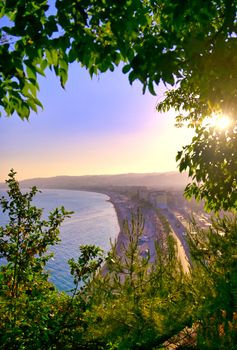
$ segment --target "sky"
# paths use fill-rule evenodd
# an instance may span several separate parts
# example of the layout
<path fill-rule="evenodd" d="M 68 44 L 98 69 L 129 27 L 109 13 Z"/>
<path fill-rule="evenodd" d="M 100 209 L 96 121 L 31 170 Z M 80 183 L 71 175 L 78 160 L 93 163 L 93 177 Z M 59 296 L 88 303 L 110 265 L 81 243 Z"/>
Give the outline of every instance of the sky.
<path fill-rule="evenodd" d="M 22 179 L 63 175 L 90 175 L 176 171 L 177 167 L 175 160 L 176 152 L 191 141 L 191 131 L 187 129 L 178 129 L 174 127 L 175 122 L 173 113 L 161 114 L 156 111 L 156 104 L 161 99 L 165 89 L 161 87 L 156 89 L 157 96 L 153 96 L 148 92 L 143 96 L 141 83 L 136 82 L 131 86 L 128 81 L 128 76 L 121 73 L 121 67 L 112 72 L 107 72 L 91 79 L 87 71 L 76 64 L 72 64 L 69 70 L 69 79 L 63 91 L 58 80 L 52 72 L 48 72 L 46 78 L 39 78 L 40 89 L 39 98 L 44 106 L 43 110 L 39 109 L 38 114 L 32 113 L 28 121 L 23 121 L 16 115 L 7 118 L 4 114 L 0 119 L 1 152 L 0 169 L 0 181 L 4 181 L 12 167 L 17 173 L 17 179 Z"/>

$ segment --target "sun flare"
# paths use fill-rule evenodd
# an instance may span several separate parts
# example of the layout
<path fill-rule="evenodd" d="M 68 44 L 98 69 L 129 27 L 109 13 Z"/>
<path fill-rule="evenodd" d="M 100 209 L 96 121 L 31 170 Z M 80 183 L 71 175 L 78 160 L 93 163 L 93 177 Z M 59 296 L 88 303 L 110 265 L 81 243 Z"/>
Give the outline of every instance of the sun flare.
<path fill-rule="evenodd" d="M 203 125 L 208 127 L 217 128 L 221 130 L 225 130 L 226 129 L 230 126 L 231 122 L 230 118 L 226 115 L 218 114 L 212 114 L 214 115 L 205 118 L 203 122 Z"/>

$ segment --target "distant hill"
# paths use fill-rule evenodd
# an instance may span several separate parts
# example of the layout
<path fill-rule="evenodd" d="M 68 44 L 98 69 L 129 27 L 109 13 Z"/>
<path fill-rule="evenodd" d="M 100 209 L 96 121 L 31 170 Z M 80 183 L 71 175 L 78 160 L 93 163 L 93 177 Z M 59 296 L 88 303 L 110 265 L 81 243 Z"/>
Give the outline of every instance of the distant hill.
<path fill-rule="evenodd" d="M 164 173 L 148 173 L 140 174 L 132 173 L 128 174 L 112 175 L 104 175 L 82 176 L 59 176 L 47 178 L 36 178 L 20 181 L 22 187 L 31 187 L 35 185 L 39 188 L 46 188 L 69 189 L 86 189 L 98 187 L 102 188 L 106 188 L 118 186 L 143 186 L 161 189 L 183 189 L 188 182 L 187 174 L 181 174 L 177 172 L 168 172 Z"/>

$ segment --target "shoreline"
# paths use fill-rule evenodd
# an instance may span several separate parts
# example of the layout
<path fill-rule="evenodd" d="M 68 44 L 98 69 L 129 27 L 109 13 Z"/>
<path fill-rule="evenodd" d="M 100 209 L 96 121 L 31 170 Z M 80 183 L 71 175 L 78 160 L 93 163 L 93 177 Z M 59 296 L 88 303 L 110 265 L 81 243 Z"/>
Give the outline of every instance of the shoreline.
<path fill-rule="evenodd" d="M 121 206 L 122 202 L 121 195 L 118 194 L 113 192 L 108 192 L 104 191 L 103 194 L 107 195 L 109 197 L 108 202 L 110 202 L 112 205 L 115 211 L 118 223 L 119 229 L 118 235 L 117 236 L 114 241 L 114 242 L 116 246 L 116 251 L 118 254 L 121 253 L 121 246 L 125 243 L 126 239 L 124 232 L 123 233 L 124 221 L 129 217 L 131 213 L 129 212 L 128 208 L 124 207 L 121 211 Z"/>
<path fill-rule="evenodd" d="M 131 214 L 137 212 L 138 208 L 140 208 L 144 221 L 144 230 L 139 243 L 140 255 L 146 255 L 148 249 L 150 252 L 150 261 L 154 263 L 156 256 L 156 241 L 160 242 L 162 245 L 167 236 L 162 224 L 157 216 L 156 209 L 151 205 L 146 205 L 133 194 L 129 193 L 129 188 L 124 191 L 119 191 L 114 189 L 98 188 L 88 188 L 82 188 L 73 189 L 63 188 L 49 188 L 53 190 L 57 189 L 62 190 L 62 189 L 75 191 L 88 192 L 102 194 L 108 197 L 107 201 L 111 203 L 115 211 L 119 228 L 119 231 L 114 241 L 116 252 L 118 255 L 122 256 L 124 246 L 126 247 L 128 241 L 127 236 L 123 229 L 125 220 L 131 218 Z M 179 252 L 178 256 L 185 270 L 187 271 L 189 263 L 190 262 L 188 248 L 174 228 L 173 226 L 173 234 L 177 244 Z"/>
<path fill-rule="evenodd" d="M 117 254 L 121 256 L 123 252 L 123 247 L 127 245 L 128 241 L 127 236 L 123 229 L 124 225 L 124 221 L 131 218 L 132 213 L 136 213 L 139 207 L 143 216 L 144 222 L 144 231 L 140 239 L 139 245 L 140 255 L 147 254 L 147 250 L 151 251 L 150 252 L 150 261 L 154 263 L 156 256 L 156 242 L 162 242 L 164 238 L 164 233 L 161 224 L 153 207 L 143 207 L 140 201 L 132 198 L 128 195 L 113 191 L 103 191 L 99 192 L 109 196 L 109 201 L 113 206 L 117 217 L 119 228 L 119 232 L 117 237 L 115 241 Z"/>
<path fill-rule="evenodd" d="M 126 236 L 123 230 L 123 225 L 125 220 L 130 218 L 132 212 L 136 212 L 137 209 L 141 203 L 135 201 L 131 199 L 127 196 L 122 194 L 110 191 L 99 192 L 109 196 L 108 201 L 113 205 L 117 218 L 119 226 L 119 232 L 117 238 L 115 239 L 116 249 L 117 254 L 121 256 L 123 252 L 121 248 L 122 246 L 126 246 L 127 241 Z M 151 208 L 142 209 L 142 213 L 145 221 L 144 232 L 142 236 L 143 244 L 139 245 L 140 251 L 141 254 L 146 252 L 148 248 L 151 255 L 151 262 L 154 262 L 156 253 L 155 246 L 155 242 L 158 241 L 162 244 L 163 240 L 167 239 L 164 230 L 161 223 L 157 217 L 156 213 L 154 213 L 154 209 Z M 190 257 L 188 253 L 186 245 L 183 245 L 177 232 L 176 233 L 173 227 L 171 233 L 176 242 L 177 246 L 177 250 L 178 254 L 177 257 L 180 261 L 182 266 L 185 273 L 188 273 L 190 269 Z"/>
<path fill-rule="evenodd" d="M 102 194 L 108 197 L 107 201 L 111 203 L 115 211 L 119 228 L 119 232 L 113 242 L 115 245 L 116 252 L 119 256 L 123 256 L 124 247 L 126 247 L 128 243 L 127 235 L 123 229 L 125 220 L 130 219 L 132 213 L 136 213 L 139 207 L 141 210 L 145 224 L 144 227 L 144 231 L 141 237 L 139 245 L 139 250 L 141 255 L 145 256 L 148 249 L 150 253 L 150 262 L 154 262 L 156 258 L 156 244 L 157 242 L 163 245 L 167 238 L 167 235 L 162 224 L 157 215 L 156 209 L 153 206 L 145 205 L 137 198 L 129 192 L 129 187 L 124 192 L 124 187 L 122 193 L 120 190 L 101 188 L 87 188 L 73 189 L 78 191 L 96 193 Z M 170 217 L 177 219 L 174 214 L 169 211 L 170 213 L 166 216 L 172 229 L 172 234 L 176 242 L 178 252 L 177 259 L 179 259 L 183 268 L 184 272 L 188 273 L 191 265 L 191 259 L 189 249 L 186 242 L 175 226 L 169 221 Z"/>

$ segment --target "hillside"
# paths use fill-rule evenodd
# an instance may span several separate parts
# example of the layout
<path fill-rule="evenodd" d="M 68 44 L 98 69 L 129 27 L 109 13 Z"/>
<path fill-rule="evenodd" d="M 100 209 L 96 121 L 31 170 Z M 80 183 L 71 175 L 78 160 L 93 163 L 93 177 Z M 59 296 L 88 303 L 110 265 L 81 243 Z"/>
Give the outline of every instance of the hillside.
<path fill-rule="evenodd" d="M 100 187 L 129 186 L 145 186 L 154 188 L 165 189 L 183 189 L 188 182 L 186 174 L 181 174 L 177 172 L 168 172 L 164 173 L 133 174 L 105 175 L 83 176 L 59 176 L 47 178 L 38 178 L 28 179 L 20 181 L 22 187 L 30 187 L 34 185 L 40 188 L 52 188 L 75 189 L 87 188 Z M 3 183 L 0 186 L 5 187 Z"/>

